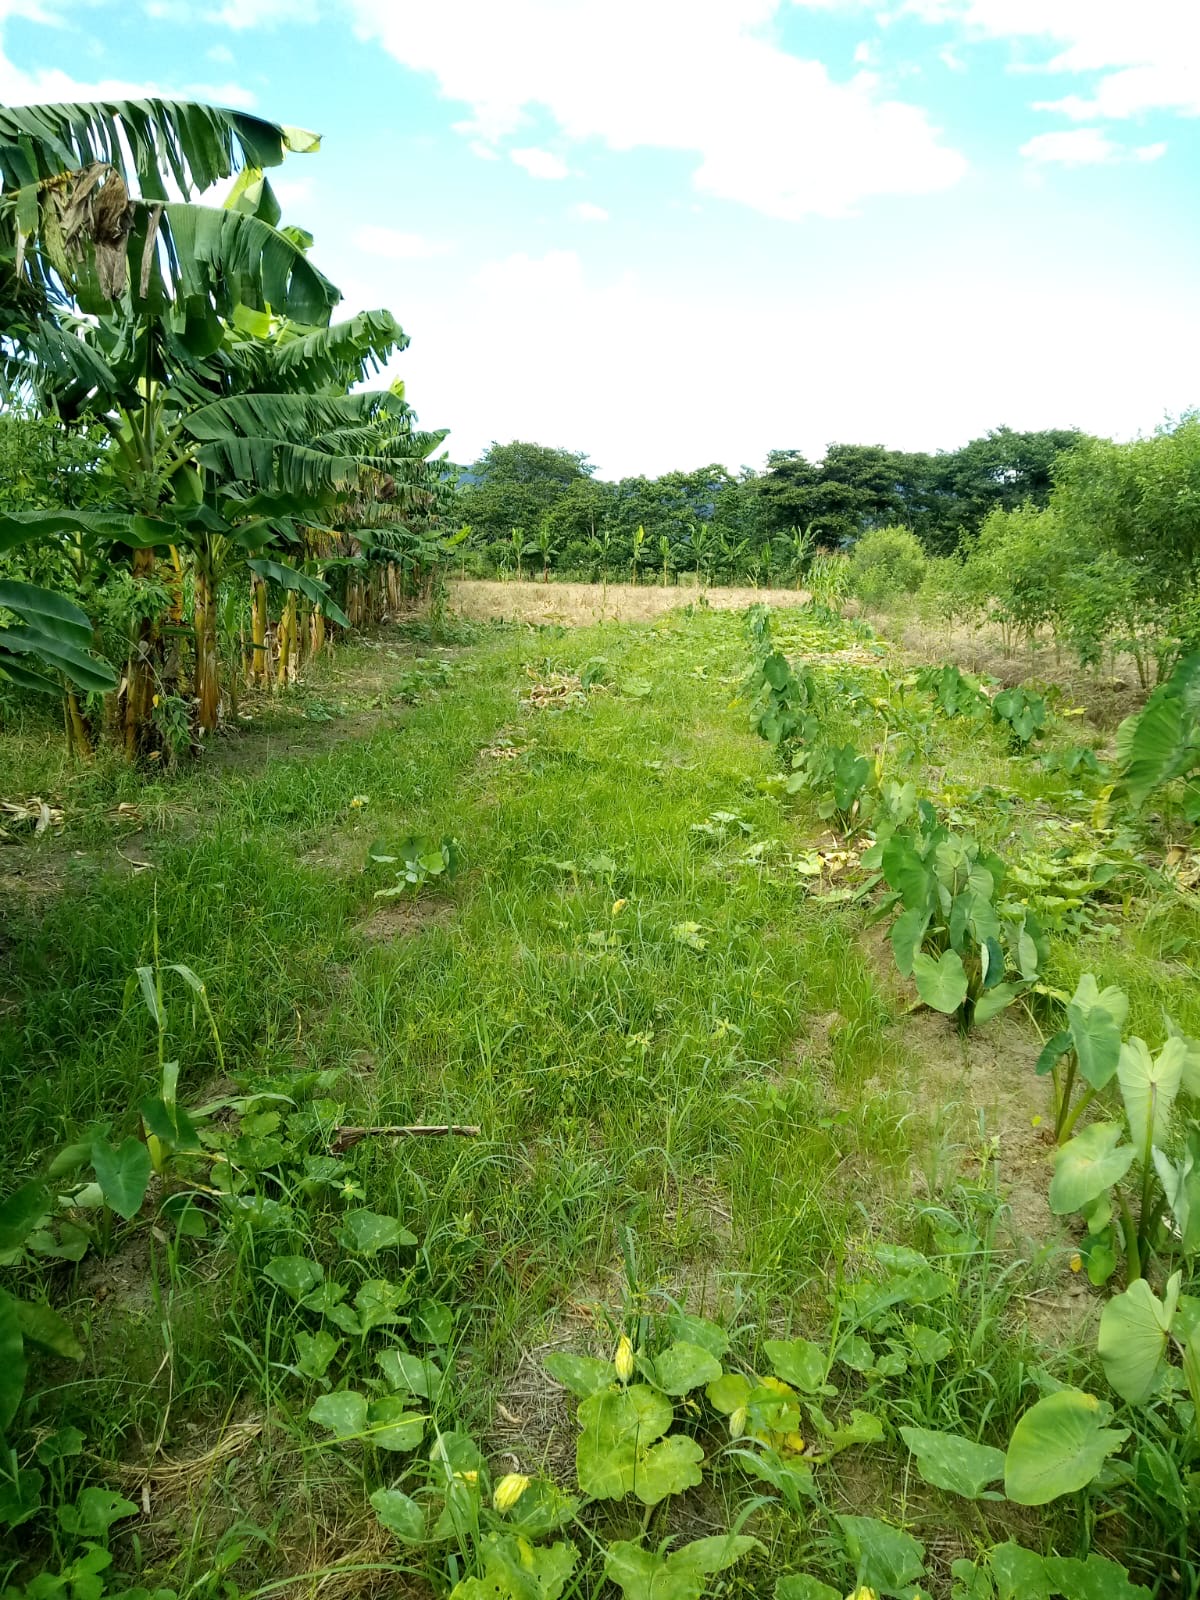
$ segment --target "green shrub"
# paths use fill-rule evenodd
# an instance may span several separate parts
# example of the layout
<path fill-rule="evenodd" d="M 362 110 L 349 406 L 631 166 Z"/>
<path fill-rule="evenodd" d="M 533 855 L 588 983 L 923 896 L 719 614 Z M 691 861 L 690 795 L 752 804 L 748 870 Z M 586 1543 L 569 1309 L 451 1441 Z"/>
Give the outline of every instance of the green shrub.
<path fill-rule="evenodd" d="M 866 605 L 878 605 L 903 594 L 913 594 L 919 589 L 924 577 L 927 563 L 922 547 L 914 534 L 904 527 L 894 526 L 869 530 L 855 544 L 851 557 L 851 578 L 854 591 Z"/>

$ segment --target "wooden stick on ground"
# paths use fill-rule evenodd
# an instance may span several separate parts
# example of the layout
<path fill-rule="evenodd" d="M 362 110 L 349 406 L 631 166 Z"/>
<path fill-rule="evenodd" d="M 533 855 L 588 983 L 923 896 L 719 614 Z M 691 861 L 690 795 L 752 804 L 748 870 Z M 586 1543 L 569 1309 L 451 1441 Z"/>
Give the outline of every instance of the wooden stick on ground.
<path fill-rule="evenodd" d="M 447 1136 L 478 1137 L 481 1132 L 480 1126 L 470 1125 L 396 1125 L 392 1126 L 342 1126 L 335 1129 L 331 1151 L 336 1154 L 344 1153 L 366 1137 L 396 1137 Z"/>

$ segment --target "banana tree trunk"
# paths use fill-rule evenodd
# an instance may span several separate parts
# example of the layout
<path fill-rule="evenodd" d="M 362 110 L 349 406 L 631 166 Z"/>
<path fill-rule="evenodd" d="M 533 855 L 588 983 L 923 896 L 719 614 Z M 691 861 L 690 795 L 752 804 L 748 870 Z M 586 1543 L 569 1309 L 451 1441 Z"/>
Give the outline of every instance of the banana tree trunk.
<path fill-rule="evenodd" d="M 295 591 L 288 592 L 277 634 L 278 648 L 278 659 L 276 673 L 276 685 L 281 688 L 296 679 L 295 650 L 297 635 L 297 612 Z"/>
<path fill-rule="evenodd" d="M 249 683 L 266 685 L 270 680 L 270 659 L 268 643 L 268 611 L 266 582 L 256 573 L 251 573 L 251 648 L 247 674 Z"/>
<path fill-rule="evenodd" d="M 220 701 L 219 663 L 216 622 L 216 597 L 208 562 L 197 561 L 195 571 L 193 630 L 195 661 L 195 677 L 194 690 L 198 703 L 198 727 L 202 733 L 214 732 L 218 724 Z"/>
<path fill-rule="evenodd" d="M 159 647 L 159 629 L 153 617 L 143 617 L 139 621 L 126 666 L 122 735 L 125 758 L 132 762 L 150 753 L 153 743 L 152 713 L 155 689 L 155 660 Z M 131 570 L 135 583 L 146 581 L 154 574 L 155 560 L 152 549 L 138 549 L 133 552 Z"/>
<path fill-rule="evenodd" d="M 72 756 L 86 762 L 93 760 L 94 752 L 91 737 L 75 692 L 68 689 L 65 696 L 64 709 L 68 746 Z"/>

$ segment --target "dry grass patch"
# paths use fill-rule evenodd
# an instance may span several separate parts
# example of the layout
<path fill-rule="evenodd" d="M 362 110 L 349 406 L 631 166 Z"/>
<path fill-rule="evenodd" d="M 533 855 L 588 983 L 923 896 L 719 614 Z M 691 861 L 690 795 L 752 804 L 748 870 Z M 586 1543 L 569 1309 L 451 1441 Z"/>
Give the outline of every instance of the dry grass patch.
<path fill-rule="evenodd" d="M 742 610 L 757 602 L 784 608 L 806 604 L 811 596 L 800 590 L 741 587 L 712 587 L 702 591 L 693 585 L 652 586 L 648 585 L 518 581 L 456 580 L 449 584 L 450 604 L 470 620 L 497 620 L 581 626 L 603 621 L 649 621 L 703 597 L 713 609 Z"/>

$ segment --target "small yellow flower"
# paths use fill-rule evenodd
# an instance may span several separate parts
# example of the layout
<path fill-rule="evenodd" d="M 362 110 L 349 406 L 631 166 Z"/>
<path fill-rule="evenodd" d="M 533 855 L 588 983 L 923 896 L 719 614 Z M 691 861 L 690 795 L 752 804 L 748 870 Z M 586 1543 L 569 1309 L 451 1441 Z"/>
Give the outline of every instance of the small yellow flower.
<path fill-rule="evenodd" d="M 1082 1269 L 1083 1263 L 1080 1253 L 1074 1253 L 1070 1259 L 1069 1264 L 1070 1270 L 1074 1273 L 1079 1273 Z"/>
<path fill-rule="evenodd" d="M 634 1372 L 634 1352 L 633 1347 L 628 1337 L 622 1334 L 619 1340 L 614 1359 L 617 1376 L 622 1384 L 627 1384 Z"/>
<path fill-rule="evenodd" d="M 876 1591 L 865 1586 L 859 1586 L 846 1597 L 846 1600 L 879 1600 Z"/>
<path fill-rule="evenodd" d="M 795 1454 L 799 1454 L 803 1453 L 805 1446 L 802 1436 L 797 1432 L 790 1432 L 785 1437 L 784 1443 L 787 1449 Z"/>
<path fill-rule="evenodd" d="M 493 1505 L 496 1511 L 503 1514 L 511 1510 L 516 1504 L 529 1486 L 531 1480 L 526 1474 L 510 1473 L 500 1479 L 495 1488 Z"/>
<path fill-rule="evenodd" d="M 747 1409 L 744 1405 L 734 1410 L 730 1416 L 729 1423 L 730 1438 L 736 1440 L 744 1434 L 747 1423 Z"/>
<path fill-rule="evenodd" d="M 1035 1114 L 1031 1119 L 1031 1126 L 1035 1128 L 1041 1126 L 1042 1120 L 1040 1115 Z"/>
<path fill-rule="evenodd" d="M 615 917 L 624 909 L 627 904 L 627 898 L 619 898 L 613 902 L 611 910 L 611 915 Z"/>
<path fill-rule="evenodd" d="M 157 707 L 160 703 L 160 696 L 156 693 L 152 698 L 152 706 Z"/>
<path fill-rule="evenodd" d="M 361 809 L 369 803 L 369 796 L 359 794 L 352 797 L 350 801 L 350 809 Z"/>

